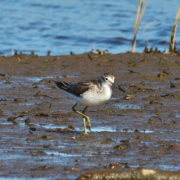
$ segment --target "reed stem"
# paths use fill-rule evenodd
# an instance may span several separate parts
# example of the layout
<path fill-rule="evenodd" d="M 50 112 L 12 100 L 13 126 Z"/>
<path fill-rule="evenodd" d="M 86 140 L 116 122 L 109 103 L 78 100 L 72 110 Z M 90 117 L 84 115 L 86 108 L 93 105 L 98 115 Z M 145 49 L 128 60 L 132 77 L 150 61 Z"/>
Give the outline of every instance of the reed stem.
<path fill-rule="evenodd" d="M 175 48 L 176 34 L 178 25 L 178 21 L 180 16 L 180 5 L 179 5 L 176 16 L 173 28 L 172 33 L 170 37 L 170 44 L 169 51 L 171 52 L 175 52 L 176 46 Z"/>
<path fill-rule="evenodd" d="M 132 44 L 132 51 L 134 54 L 136 47 L 136 35 L 141 21 L 145 11 L 147 4 L 149 0 L 146 0 L 145 5 L 144 2 L 144 0 L 139 0 L 137 11 L 136 19 L 135 23 L 134 34 Z M 144 6 L 143 8 L 143 3 L 144 5 Z"/>

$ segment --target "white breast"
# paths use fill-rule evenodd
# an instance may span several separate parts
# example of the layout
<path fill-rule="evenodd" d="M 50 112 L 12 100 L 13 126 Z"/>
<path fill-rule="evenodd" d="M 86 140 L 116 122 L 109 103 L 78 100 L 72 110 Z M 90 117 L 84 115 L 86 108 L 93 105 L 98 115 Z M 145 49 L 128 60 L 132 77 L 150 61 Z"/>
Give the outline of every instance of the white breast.
<path fill-rule="evenodd" d="M 78 102 L 83 105 L 88 106 L 93 106 L 101 104 L 105 102 L 111 98 L 112 92 L 111 87 L 109 85 L 105 84 L 103 84 L 100 89 L 96 86 L 94 86 L 91 88 L 86 92 L 82 94 L 82 97 Z"/>

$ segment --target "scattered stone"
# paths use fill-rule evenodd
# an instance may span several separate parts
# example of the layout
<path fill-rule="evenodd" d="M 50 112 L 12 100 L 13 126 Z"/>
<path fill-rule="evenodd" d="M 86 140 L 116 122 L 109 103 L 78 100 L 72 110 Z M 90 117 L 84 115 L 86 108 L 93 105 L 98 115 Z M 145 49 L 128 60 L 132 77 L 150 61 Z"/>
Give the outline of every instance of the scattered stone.
<path fill-rule="evenodd" d="M 123 97 L 125 98 L 123 99 L 128 100 L 132 100 L 133 99 L 133 95 L 131 94 L 129 94 Z"/>
<path fill-rule="evenodd" d="M 176 87 L 175 84 L 170 81 L 170 88 L 175 88 Z"/>
<path fill-rule="evenodd" d="M 36 128 L 34 127 L 29 128 L 30 131 L 36 131 Z"/>
<path fill-rule="evenodd" d="M 141 136 L 137 136 L 136 139 L 140 141 L 144 140 L 143 139 L 143 137 Z"/>
<path fill-rule="evenodd" d="M 137 73 L 139 72 L 129 69 L 128 68 L 129 73 Z"/>
<path fill-rule="evenodd" d="M 43 171 L 41 170 L 46 170 L 50 169 L 50 167 L 46 165 L 42 166 L 41 166 L 34 169 L 32 170 L 38 170 Z"/>
<path fill-rule="evenodd" d="M 0 73 L 0 76 L 5 77 L 5 74 L 4 73 Z"/>
<path fill-rule="evenodd" d="M 141 132 L 137 129 L 135 129 L 134 131 L 135 133 L 139 133 Z"/>
<path fill-rule="evenodd" d="M 17 117 L 9 117 L 7 120 L 7 121 L 14 122 L 16 118 Z"/>
<path fill-rule="evenodd" d="M 108 144 L 112 143 L 112 139 L 110 138 L 105 139 L 102 143 L 103 144 Z"/>
<path fill-rule="evenodd" d="M 31 123 L 31 120 L 29 118 L 25 120 L 25 124 L 28 125 L 32 124 Z"/>
<path fill-rule="evenodd" d="M 15 103 L 19 103 L 23 101 L 19 98 L 14 98 L 13 102 Z"/>
<path fill-rule="evenodd" d="M 111 169 L 122 168 L 122 167 L 121 163 L 117 162 L 118 163 L 110 164 L 106 167 L 109 169 Z"/>
<path fill-rule="evenodd" d="M 46 113 L 37 113 L 36 116 L 40 116 L 47 117 L 50 115 Z"/>
<path fill-rule="evenodd" d="M 163 80 L 166 76 L 168 74 L 166 74 L 162 72 L 161 72 L 156 76 L 160 78 L 160 80 Z"/>
<path fill-rule="evenodd" d="M 3 111 L 0 107 L 0 115 L 4 114 L 3 113 Z"/>
<path fill-rule="evenodd" d="M 70 125 L 64 130 L 71 131 L 75 129 L 72 125 Z"/>
<path fill-rule="evenodd" d="M 158 124 L 162 122 L 161 118 L 156 116 L 151 116 L 153 117 L 149 118 L 148 122 L 149 124 L 160 125 Z"/>
<path fill-rule="evenodd" d="M 76 172 L 80 170 L 76 167 L 72 167 L 72 171 L 75 171 Z"/>
<path fill-rule="evenodd" d="M 130 148 L 130 144 L 128 140 L 123 140 L 122 139 L 121 144 L 115 146 L 114 149 L 115 150 L 126 150 Z"/>
<path fill-rule="evenodd" d="M 52 138 L 53 137 L 48 135 L 44 135 L 40 138 L 47 140 L 51 140 Z"/>

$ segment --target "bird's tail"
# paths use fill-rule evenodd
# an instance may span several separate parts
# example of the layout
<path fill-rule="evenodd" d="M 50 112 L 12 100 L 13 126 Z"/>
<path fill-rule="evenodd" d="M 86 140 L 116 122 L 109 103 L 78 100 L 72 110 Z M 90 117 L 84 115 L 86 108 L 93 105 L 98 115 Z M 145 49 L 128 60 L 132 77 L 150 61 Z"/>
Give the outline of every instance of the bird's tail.
<path fill-rule="evenodd" d="M 57 86 L 58 87 L 63 90 L 67 91 L 69 89 L 70 85 L 71 84 L 63 81 L 55 81 L 55 83 Z"/>

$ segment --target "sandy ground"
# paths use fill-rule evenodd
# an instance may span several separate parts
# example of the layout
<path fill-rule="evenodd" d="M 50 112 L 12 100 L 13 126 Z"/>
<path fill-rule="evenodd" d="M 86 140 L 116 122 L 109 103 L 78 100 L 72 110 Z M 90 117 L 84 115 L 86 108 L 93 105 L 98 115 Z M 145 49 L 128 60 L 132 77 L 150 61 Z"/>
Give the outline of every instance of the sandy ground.
<path fill-rule="evenodd" d="M 143 167 L 163 170 L 176 171 L 180 171 L 180 57 L 176 54 L 135 54 L 127 53 L 116 55 L 107 54 L 100 56 L 91 54 L 64 56 L 53 57 L 49 56 L 43 57 L 23 55 L 11 57 L 0 57 L 0 177 L 15 178 L 70 179 L 76 179 L 82 174 L 95 170 L 118 169 L 125 169 L 132 170 L 138 167 Z M 53 80 L 76 81 L 95 78 L 107 72 L 114 72 L 116 78 L 116 82 L 126 89 L 125 95 L 117 89 L 113 89 L 113 98 L 107 103 L 97 107 L 89 108 L 87 114 L 91 117 L 92 129 L 88 136 L 83 136 L 83 122 L 81 117 L 73 113 L 71 108 L 74 103 L 74 100 L 54 85 Z M 79 110 L 84 107 L 78 107 Z"/>

